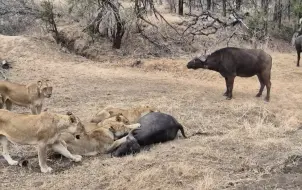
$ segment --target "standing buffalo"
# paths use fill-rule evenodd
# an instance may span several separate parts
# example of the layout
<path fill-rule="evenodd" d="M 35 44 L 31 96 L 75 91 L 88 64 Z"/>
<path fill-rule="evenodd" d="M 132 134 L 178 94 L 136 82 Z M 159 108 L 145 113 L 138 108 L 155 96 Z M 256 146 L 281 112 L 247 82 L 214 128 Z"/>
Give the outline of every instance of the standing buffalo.
<path fill-rule="evenodd" d="M 211 54 L 206 57 L 206 59 L 199 58 L 195 58 L 188 63 L 187 66 L 188 69 L 196 69 L 201 68 L 213 70 L 218 72 L 225 78 L 227 91 L 224 94 L 228 100 L 232 99 L 232 92 L 233 88 L 234 80 L 236 76 L 245 77 L 251 77 L 257 75 L 261 86 L 259 91 L 256 97 L 260 97 L 262 94 L 265 85 L 267 89 L 267 95 L 265 99 L 268 102 L 270 98 L 270 92 L 271 84 L 270 79 L 271 75 L 272 59 L 270 55 L 266 53 L 262 50 L 254 49 L 246 49 L 231 47 L 227 47 L 218 50 Z"/>
<path fill-rule="evenodd" d="M 151 112 L 140 118 L 138 122 L 141 124 L 141 127 L 135 129 L 130 132 L 127 136 L 115 141 L 109 152 L 113 151 L 112 155 L 118 157 L 126 155 L 131 153 L 135 153 L 140 151 L 140 147 L 162 142 L 173 140 L 176 136 L 179 130 L 181 131 L 182 135 L 186 138 L 183 127 L 175 118 L 170 115 L 158 112 Z"/>
<path fill-rule="evenodd" d="M 294 44 L 296 49 L 297 55 L 297 67 L 299 67 L 300 58 L 300 54 L 302 50 L 302 36 L 297 36 L 299 37 L 295 38 Z"/>

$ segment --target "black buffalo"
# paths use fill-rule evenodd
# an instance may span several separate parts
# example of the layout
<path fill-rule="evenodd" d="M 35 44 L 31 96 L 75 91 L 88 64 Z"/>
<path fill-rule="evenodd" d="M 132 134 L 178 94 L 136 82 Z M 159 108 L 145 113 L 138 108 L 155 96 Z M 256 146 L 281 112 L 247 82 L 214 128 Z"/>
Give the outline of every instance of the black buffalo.
<path fill-rule="evenodd" d="M 186 138 L 183 127 L 175 118 L 170 115 L 158 112 L 151 112 L 140 118 L 138 122 L 141 124 L 141 127 L 133 130 L 125 137 L 126 141 L 121 144 L 117 149 L 115 149 L 112 155 L 118 157 L 126 155 L 132 153 L 136 153 L 140 151 L 140 147 L 149 145 L 157 143 L 169 141 L 175 139 L 179 129 L 181 131 L 182 135 Z"/>
<path fill-rule="evenodd" d="M 206 59 L 199 58 L 195 58 L 188 63 L 187 66 L 188 69 L 196 69 L 201 68 L 213 70 L 219 72 L 225 79 L 227 89 L 223 96 L 227 96 L 227 99 L 232 99 L 232 92 L 233 88 L 234 80 L 236 76 L 245 77 L 251 77 L 257 74 L 260 84 L 260 89 L 256 97 L 261 97 L 265 85 L 267 89 L 267 95 L 265 99 L 268 102 L 270 98 L 270 93 L 271 83 L 270 81 L 271 75 L 272 59 L 270 55 L 266 53 L 262 50 L 256 49 L 246 49 L 231 47 L 227 47 L 218 50 L 206 57 Z"/>
<path fill-rule="evenodd" d="M 302 36 L 299 36 L 295 39 L 294 44 L 296 49 L 297 55 L 297 67 L 299 67 L 300 57 L 300 56 L 302 49 Z"/>

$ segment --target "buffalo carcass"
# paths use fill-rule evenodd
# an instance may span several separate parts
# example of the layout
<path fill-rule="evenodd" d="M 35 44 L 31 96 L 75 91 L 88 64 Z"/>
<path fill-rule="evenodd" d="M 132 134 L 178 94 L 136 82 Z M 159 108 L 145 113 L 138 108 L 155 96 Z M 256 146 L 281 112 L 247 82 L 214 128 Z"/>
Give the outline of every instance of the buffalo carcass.
<path fill-rule="evenodd" d="M 158 112 L 151 112 L 140 118 L 138 122 L 139 122 L 142 126 L 133 130 L 125 137 L 121 139 L 117 140 L 111 148 L 112 155 L 118 157 L 133 153 L 136 153 L 140 151 L 140 147 L 149 145 L 157 143 L 169 141 L 175 139 L 179 129 L 181 131 L 182 135 L 186 138 L 183 127 L 175 118 L 170 115 Z"/>
<path fill-rule="evenodd" d="M 267 89 L 267 95 L 265 100 L 269 102 L 270 96 L 271 80 L 270 82 L 271 75 L 272 59 L 270 55 L 266 53 L 262 50 L 256 49 L 246 49 L 231 47 L 227 47 L 218 50 L 204 58 L 195 58 L 188 63 L 187 66 L 188 69 L 196 69 L 200 68 L 212 70 L 219 72 L 225 79 L 227 91 L 224 94 L 228 100 L 232 99 L 232 92 L 233 88 L 234 80 L 236 76 L 245 77 L 251 77 L 257 74 L 260 84 L 260 89 L 256 97 L 261 97 L 265 85 Z"/>

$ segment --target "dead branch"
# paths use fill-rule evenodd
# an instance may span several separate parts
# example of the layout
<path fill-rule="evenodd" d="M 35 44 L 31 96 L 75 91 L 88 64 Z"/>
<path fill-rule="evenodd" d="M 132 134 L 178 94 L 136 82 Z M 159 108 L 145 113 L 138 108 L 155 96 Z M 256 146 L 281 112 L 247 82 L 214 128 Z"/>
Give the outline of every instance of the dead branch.
<path fill-rule="evenodd" d="M 224 21 L 222 19 L 218 17 L 213 15 L 210 11 L 205 11 L 207 12 L 204 12 L 199 15 L 191 14 L 186 14 L 189 16 L 193 17 L 192 21 L 188 25 L 184 31 L 183 30 L 182 36 L 188 35 L 192 35 L 194 40 L 194 36 L 198 36 L 202 35 L 204 36 L 208 36 L 212 34 L 215 34 L 218 30 L 223 28 L 236 26 L 237 24 L 242 23 L 247 27 L 240 18 L 237 17 L 236 16 L 234 20 L 230 22 Z"/>

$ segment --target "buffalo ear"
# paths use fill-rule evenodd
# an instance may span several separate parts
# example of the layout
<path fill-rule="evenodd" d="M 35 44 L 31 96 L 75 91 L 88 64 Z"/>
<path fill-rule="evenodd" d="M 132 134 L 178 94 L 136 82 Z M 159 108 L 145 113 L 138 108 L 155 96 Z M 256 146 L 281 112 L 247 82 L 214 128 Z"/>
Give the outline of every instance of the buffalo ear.
<path fill-rule="evenodd" d="M 202 56 L 198 58 L 203 62 L 205 62 L 207 58 L 207 56 Z"/>

